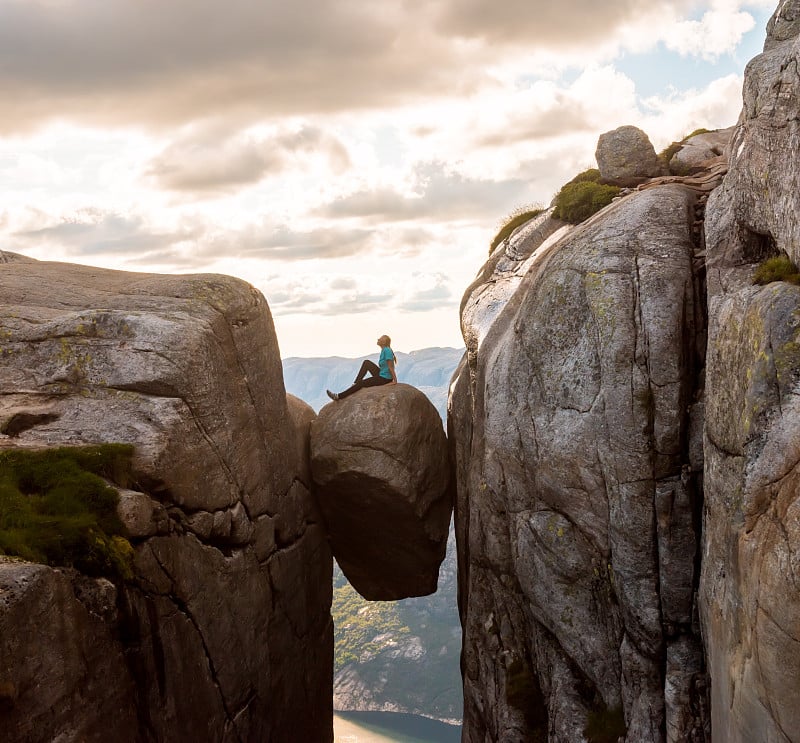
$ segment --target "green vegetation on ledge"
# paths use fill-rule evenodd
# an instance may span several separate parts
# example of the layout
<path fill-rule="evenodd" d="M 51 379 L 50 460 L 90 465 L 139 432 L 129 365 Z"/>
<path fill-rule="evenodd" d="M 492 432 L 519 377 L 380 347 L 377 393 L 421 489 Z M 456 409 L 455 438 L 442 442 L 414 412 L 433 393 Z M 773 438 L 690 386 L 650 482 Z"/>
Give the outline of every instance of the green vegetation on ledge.
<path fill-rule="evenodd" d="M 580 173 L 562 187 L 555 199 L 554 217 L 573 224 L 582 222 L 609 204 L 620 191 L 619 187 L 600 183 L 600 173 L 598 169 L 591 168 Z"/>
<path fill-rule="evenodd" d="M 410 629 L 404 625 L 398 615 L 397 602 L 366 602 L 351 586 L 341 573 L 335 578 L 331 613 L 334 620 L 335 665 L 334 674 L 350 663 L 357 662 L 362 655 L 373 655 L 383 649 L 385 643 L 375 639 L 383 636 L 402 635 L 410 635 Z"/>
<path fill-rule="evenodd" d="M 118 493 L 103 478 L 124 486 L 128 484 L 133 446 L 119 444 L 107 444 L 94 446 L 37 450 L 12 449 L 0 452 L 0 554 L 18 556 L 26 560 L 57 566 L 73 567 L 88 575 L 127 578 L 131 576 L 132 547 L 123 534 L 123 526 L 117 514 Z"/>
<path fill-rule="evenodd" d="M 527 209 L 517 210 L 511 214 L 495 236 L 491 243 L 489 252 L 490 254 L 520 226 L 539 215 L 545 210 L 541 208 Z"/>
<path fill-rule="evenodd" d="M 778 281 L 782 281 L 797 285 L 800 285 L 800 272 L 797 267 L 786 254 L 781 254 L 767 259 L 758 265 L 753 276 L 753 283 L 759 285 L 763 285 Z"/>

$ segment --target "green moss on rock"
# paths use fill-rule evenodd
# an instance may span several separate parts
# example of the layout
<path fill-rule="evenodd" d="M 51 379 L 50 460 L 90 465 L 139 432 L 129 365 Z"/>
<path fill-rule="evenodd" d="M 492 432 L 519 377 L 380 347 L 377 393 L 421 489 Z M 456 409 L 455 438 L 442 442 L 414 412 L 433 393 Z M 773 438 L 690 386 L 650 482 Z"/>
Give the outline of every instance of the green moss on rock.
<path fill-rule="evenodd" d="M 784 254 L 767 259 L 758 265 L 753 277 L 753 283 L 759 285 L 763 285 L 777 281 L 782 281 L 797 285 L 800 285 L 800 272 L 795 264 L 791 261 L 787 255 Z"/>
<path fill-rule="evenodd" d="M 118 493 L 103 478 L 124 486 L 129 484 L 133 446 L 109 444 L 96 446 L 39 450 L 16 449 L 0 452 L 0 554 L 17 556 L 30 561 L 56 566 L 73 567 L 88 575 L 129 578 L 132 547 L 124 535 L 124 528 L 117 513 Z"/>
<path fill-rule="evenodd" d="M 509 217 L 492 240 L 489 252 L 490 254 L 519 227 L 528 221 L 540 215 L 544 211 L 541 207 L 514 212 Z"/>
<path fill-rule="evenodd" d="M 556 207 L 553 216 L 564 221 L 575 224 L 582 222 L 609 204 L 620 193 L 620 187 L 599 183 L 600 174 L 598 169 L 589 169 L 579 174 L 563 186 L 556 197 L 555 202 Z"/>

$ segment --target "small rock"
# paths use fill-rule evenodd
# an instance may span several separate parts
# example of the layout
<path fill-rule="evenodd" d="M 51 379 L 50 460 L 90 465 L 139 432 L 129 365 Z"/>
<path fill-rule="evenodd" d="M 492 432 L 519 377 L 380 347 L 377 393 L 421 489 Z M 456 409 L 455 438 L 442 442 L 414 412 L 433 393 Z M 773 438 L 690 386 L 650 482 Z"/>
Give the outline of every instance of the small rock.
<path fill-rule="evenodd" d="M 135 538 L 148 537 L 166 529 L 167 525 L 167 515 L 163 506 L 153 500 L 144 493 L 127 489 L 117 488 L 119 495 L 119 502 L 117 508 L 117 512 L 127 531 L 129 536 Z"/>

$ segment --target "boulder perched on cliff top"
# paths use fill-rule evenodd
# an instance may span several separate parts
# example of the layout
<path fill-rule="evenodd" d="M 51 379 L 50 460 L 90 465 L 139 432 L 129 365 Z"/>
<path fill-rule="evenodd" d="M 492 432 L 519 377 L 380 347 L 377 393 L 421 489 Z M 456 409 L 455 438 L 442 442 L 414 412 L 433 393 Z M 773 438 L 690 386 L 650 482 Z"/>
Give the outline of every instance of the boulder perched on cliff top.
<path fill-rule="evenodd" d="M 439 566 L 444 556 L 452 507 L 446 437 L 438 413 L 424 394 L 410 385 L 400 384 L 361 390 L 348 398 L 325 406 L 311 426 L 311 464 L 316 496 L 326 522 L 334 556 L 353 587 L 368 600 L 391 600 L 430 594 L 436 590 Z"/>
<path fill-rule="evenodd" d="M 602 134 L 599 138 L 595 154 L 602 181 L 621 186 L 630 186 L 635 185 L 648 178 L 660 175 L 663 170 L 647 134 L 635 126 L 627 125 Z"/>
<path fill-rule="evenodd" d="M 332 694 L 331 557 L 321 520 L 300 474 L 302 466 L 288 409 L 274 328 L 264 296 L 243 281 L 219 275 L 172 276 L 130 273 L 27 259 L 0 251 L 0 448 L 30 449 L 109 443 L 133 444 L 130 481 L 122 484 L 119 510 L 133 546 L 132 578 L 118 587 L 119 597 L 99 628 L 70 597 L 47 600 L 46 592 L 71 590 L 50 568 L 31 568 L 39 586 L 25 592 L 26 605 L 64 616 L 63 632 L 54 634 L 48 622 L 24 618 L 27 644 L 0 648 L 0 681 L 14 688 L 14 714 L 39 721 L 32 735 L 1 726 L 3 741 L 33 743 L 76 738 L 68 719 L 77 696 L 69 678 L 41 692 L 38 678 L 57 678 L 61 658 L 91 648 L 96 637 L 103 658 L 90 652 L 73 673 L 109 679 L 109 685 L 80 683 L 80 704 L 84 730 L 102 729 L 102 735 L 79 734 L 81 740 L 126 739 L 129 716 L 108 714 L 107 693 L 121 710 L 132 709 L 143 730 L 137 740 L 332 740 Z M 0 625 L 4 633 L 15 621 L 0 592 Z M 34 685 L 26 669 L 37 662 L 41 670 Z"/>

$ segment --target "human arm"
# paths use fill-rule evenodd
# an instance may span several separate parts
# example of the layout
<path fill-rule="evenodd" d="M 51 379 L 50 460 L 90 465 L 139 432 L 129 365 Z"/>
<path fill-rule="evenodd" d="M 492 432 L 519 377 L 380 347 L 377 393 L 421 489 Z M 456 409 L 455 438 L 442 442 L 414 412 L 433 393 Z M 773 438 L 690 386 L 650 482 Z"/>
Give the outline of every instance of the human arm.
<path fill-rule="evenodd" d="M 392 379 L 388 384 L 397 384 L 397 378 L 395 368 L 395 364 L 393 359 L 387 359 L 387 366 L 390 373 L 391 373 Z"/>

